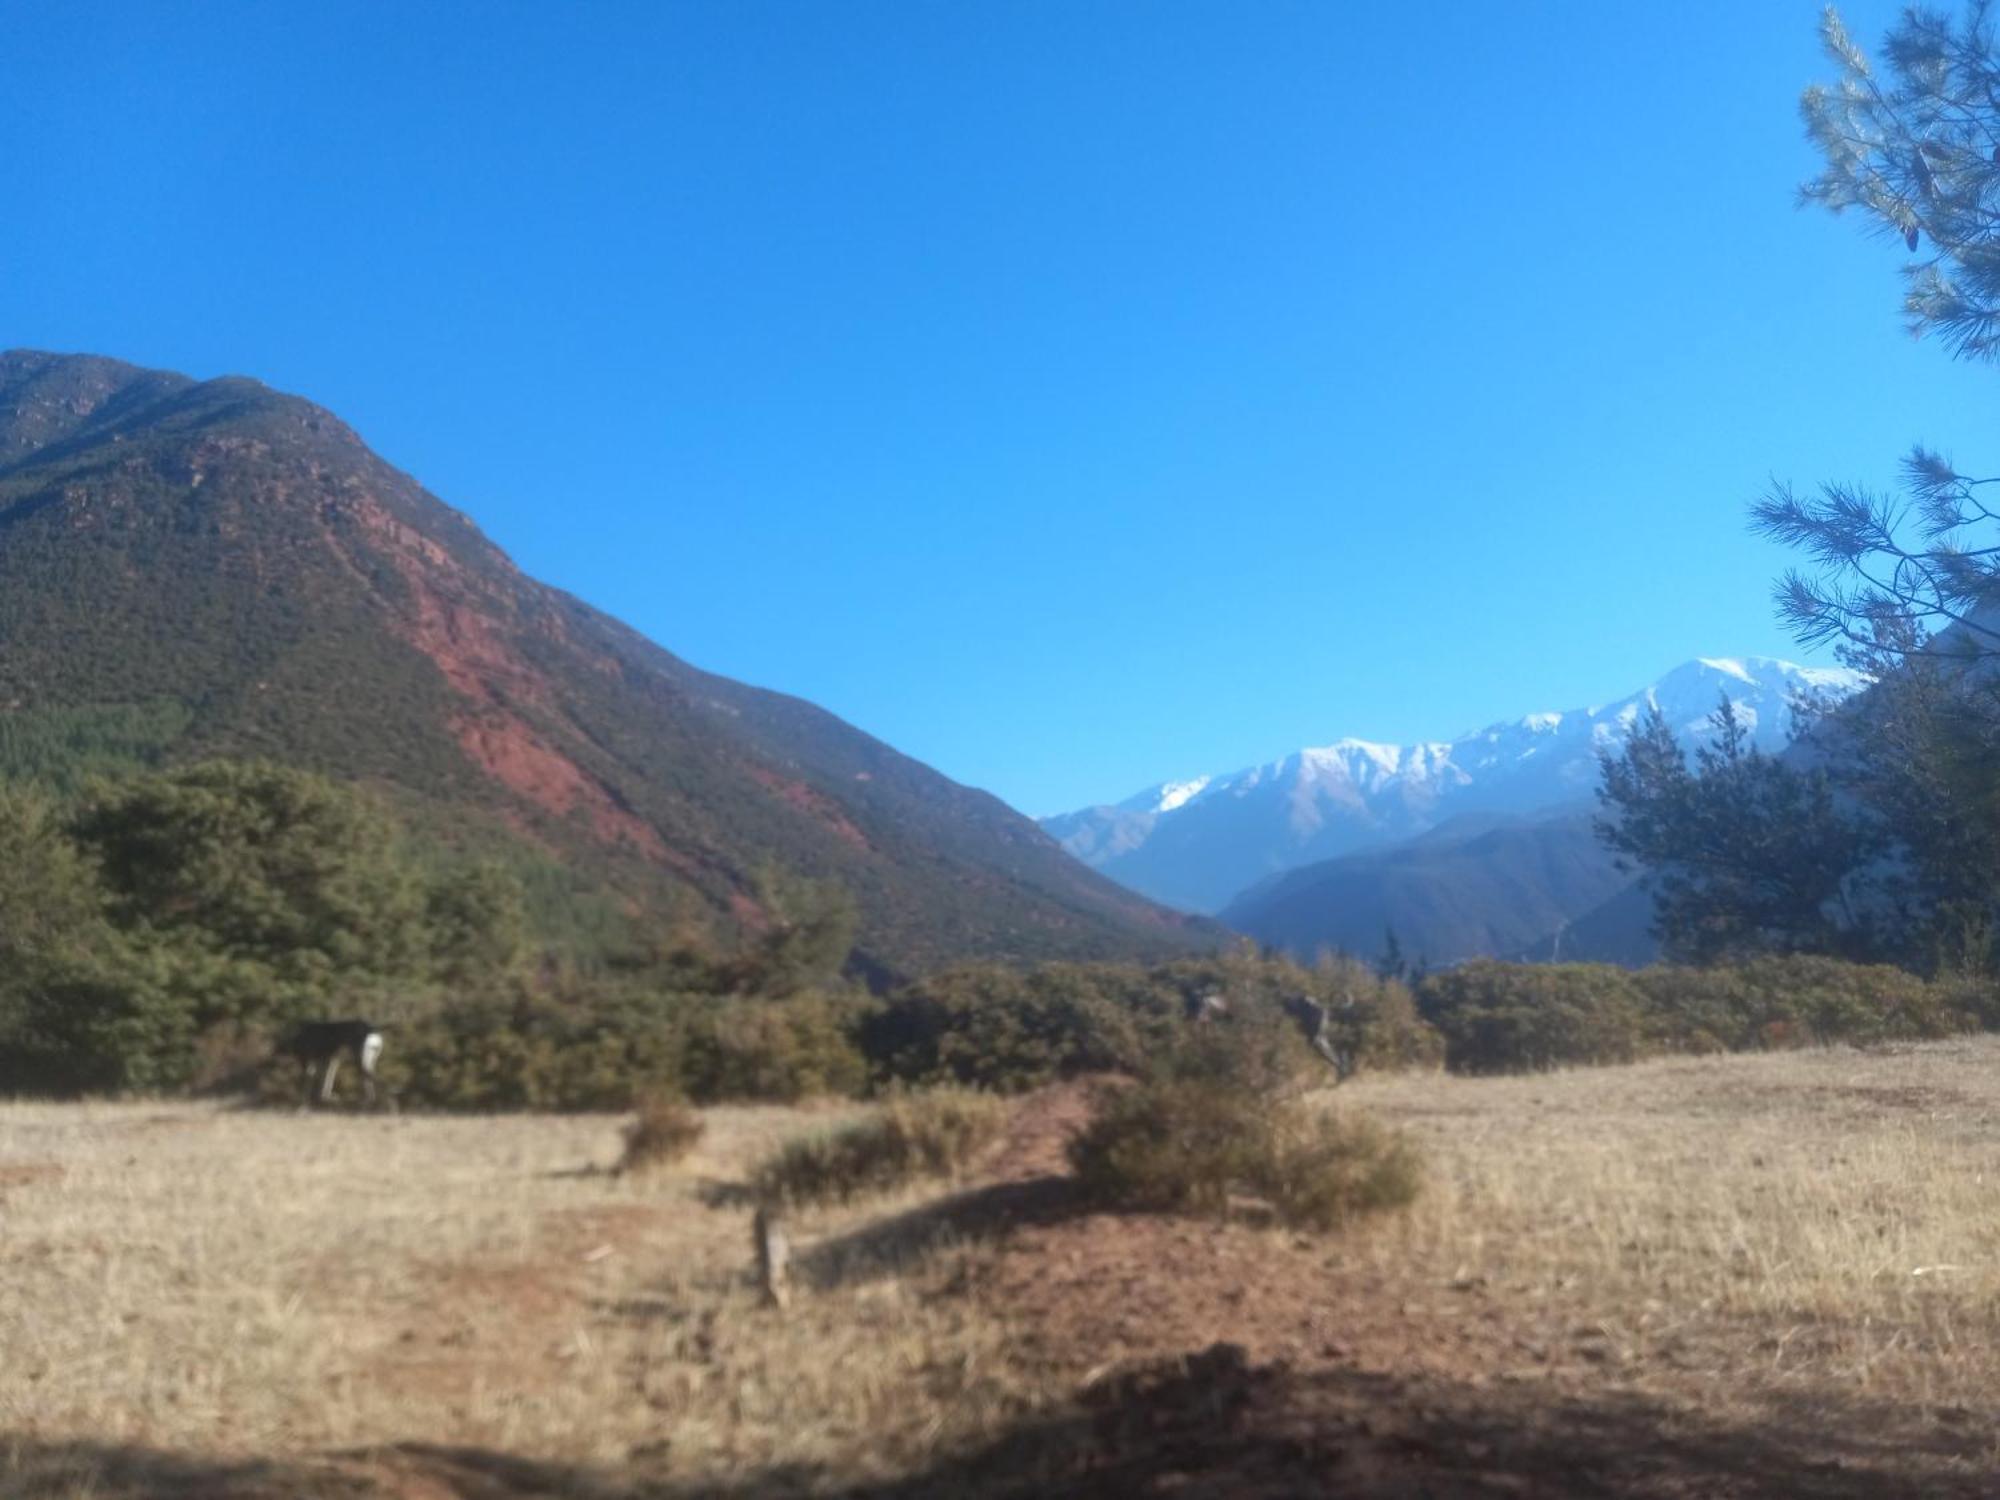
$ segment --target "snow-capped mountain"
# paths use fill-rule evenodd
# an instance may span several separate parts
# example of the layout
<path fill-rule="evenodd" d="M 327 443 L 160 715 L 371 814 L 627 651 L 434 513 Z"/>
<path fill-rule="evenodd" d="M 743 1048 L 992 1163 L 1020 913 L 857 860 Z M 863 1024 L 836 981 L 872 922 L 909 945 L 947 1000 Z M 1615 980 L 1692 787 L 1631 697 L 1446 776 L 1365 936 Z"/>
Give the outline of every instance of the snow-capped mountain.
<path fill-rule="evenodd" d="M 1709 719 L 1725 695 L 1759 748 L 1778 750 L 1792 737 L 1794 701 L 1802 697 L 1839 700 L 1864 685 L 1862 676 L 1846 669 L 1805 667 L 1772 658 L 1697 658 L 1613 704 L 1532 714 L 1449 740 L 1398 746 L 1349 738 L 1236 772 L 1162 782 L 1118 803 L 1042 819 L 1042 826 L 1075 857 L 1148 896 L 1192 911 L 1215 912 L 1252 884 L 1298 866 L 1416 836 L 1451 818 L 1474 814 L 1517 816 L 1584 802 L 1595 793 L 1599 752 L 1616 749 L 1644 711 L 1657 704 L 1675 730 L 1692 743 L 1707 735 Z"/>

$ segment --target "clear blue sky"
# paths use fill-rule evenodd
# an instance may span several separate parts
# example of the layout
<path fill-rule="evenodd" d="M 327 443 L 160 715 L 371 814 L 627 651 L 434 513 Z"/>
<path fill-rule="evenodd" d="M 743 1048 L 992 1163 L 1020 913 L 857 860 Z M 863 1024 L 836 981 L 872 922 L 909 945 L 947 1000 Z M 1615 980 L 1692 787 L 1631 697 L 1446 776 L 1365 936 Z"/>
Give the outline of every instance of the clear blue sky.
<path fill-rule="evenodd" d="M 329 405 L 542 576 L 623 617 L 696 664 L 808 697 L 959 778 L 1043 813 L 1342 736 L 1430 738 L 1530 710 L 1611 698 L 1695 653 L 1796 653 L 1772 620 L 1767 587 L 1783 556 L 1744 533 L 1743 508 L 1771 475 L 1885 480 L 1915 438 L 1982 462 L 1995 386 L 1901 331 L 1894 250 L 1792 200 L 1812 161 L 1795 120 L 1799 88 L 1826 75 L 1810 0 L 1431 5 L 1063 3 L 322 4 L 144 2 L 13 7 L 0 40 L 0 344 L 95 351 L 204 376 L 246 372 Z M 1872 44 L 1891 8 L 1847 8 Z"/>

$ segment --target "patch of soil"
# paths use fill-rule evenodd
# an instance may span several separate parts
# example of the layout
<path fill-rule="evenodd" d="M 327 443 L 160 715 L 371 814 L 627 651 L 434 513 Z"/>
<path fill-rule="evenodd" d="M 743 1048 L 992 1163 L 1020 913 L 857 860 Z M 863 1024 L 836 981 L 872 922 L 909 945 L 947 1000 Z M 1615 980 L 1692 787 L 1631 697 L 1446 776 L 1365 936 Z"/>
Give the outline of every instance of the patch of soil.
<path fill-rule="evenodd" d="M 651 858 L 664 858 L 666 849 L 656 829 L 632 811 L 618 794 L 539 734 L 514 706 L 524 704 L 555 715 L 557 698 L 547 677 L 521 655 L 487 593 L 441 546 L 398 520 L 377 499 L 365 498 L 346 507 L 346 514 L 371 536 L 376 549 L 401 576 L 409 595 L 397 605 L 406 638 L 436 666 L 456 694 L 471 706 L 453 718 L 450 728 L 465 752 L 484 772 L 529 802 L 561 817 L 580 811 L 597 839 L 611 845 L 628 844 Z M 335 528 L 325 525 L 322 532 L 337 556 L 364 581 L 368 574 L 355 565 Z"/>
<path fill-rule="evenodd" d="M 1364 1496 L 1648 1496 L 1666 1500 L 1782 1494 L 1840 1500 L 1919 1494 L 1960 1497 L 2000 1493 L 1991 1458 L 2000 1425 L 1989 1411 L 1947 1429 L 1906 1408 L 1830 1416 L 1852 1393 L 1830 1392 L 1809 1416 L 1790 1416 L 1773 1395 L 1734 1404 L 1713 1394 L 1713 1374 L 1741 1351 L 1678 1349 L 1651 1362 L 1619 1330 L 1595 1319 L 1587 1301 L 1508 1302 L 1478 1280 L 1438 1283 L 1341 1240 L 1203 1220 L 1090 1212 L 1072 1197 L 1066 1212 L 1028 1214 L 999 1240 L 975 1287 L 1017 1330 L 1011 1354 L 1045 1383 L 1078 1391 L 1070 1411 L 1051 1413 L 995 1446 L 925 1478 L 933 1492 L 991 1495 Z M 1088 1117 L 1087 1092 L 1072 1086 L 1027 1101 L 993 1164 L 1017 1188 L 1064 1171 L 1066 1138 Z"/>
<path fill-rule="evenodd" d="M 638 1205 L 603 1205 L 550 1215 L 542 1222 L 536 1254 L 523 1260 L 436 1260 L 416 1268 L 423 1289 L 393 1340 L 379 1347 L 359 1376 L 377 1387 L 420 1394 L 427 1403 L 460 1398 L 469 1405 L 476 1390 L 530 1393 L 565 1379 L 578 1310 L 591 1305 L 593 1266 L 642 1252 L 648 1226 L 657 1211 Z"/>
<path fill-rule="evenodd" d="M 495 708 L 484 713 L 456 715 L 451 724 L 453 734 L 472 761 L 495 780 L 533 804 L 562 817 L 581 810 L 598 841 L 611 845 L 628 844 L 654 859 L 665 857 L 665 845 L 654 828 L 623 805 L 617 796 L 567 756 L 551 747 L 517 716 Z"/>
<path fill-rule="evenodd" d="M 1091 1119 L 1094 1090 L 1121 1086 L 1121 1080 L 1107 1078 L 1055 1085 L 1024 1096 L 1014 1108 L 1008 1126 L 988 1165 L 990 1175 L 1000 1180 L 1017 1180 L 1068 1172 L 1067 1150 L 1070 1141 Z"/>
<path fill-rule="evenodd" d="M 748 770 L 751 777 L 776 795 L 785 803 L 828 828 L 847 842 L 864 851 L 872 848 L 866 836 L 831 799 L 799 781 L 783 777 L 765 768 L 750 766 Z"/>
<path fill-rule="evenodd" d="M 60 1181 L 66 1174 L 66 1169 L 62 1164 L 51 1161 L 32 1161 L 28 1162 L 0 1163 L 0 1191 L 45 1182 Z"/>

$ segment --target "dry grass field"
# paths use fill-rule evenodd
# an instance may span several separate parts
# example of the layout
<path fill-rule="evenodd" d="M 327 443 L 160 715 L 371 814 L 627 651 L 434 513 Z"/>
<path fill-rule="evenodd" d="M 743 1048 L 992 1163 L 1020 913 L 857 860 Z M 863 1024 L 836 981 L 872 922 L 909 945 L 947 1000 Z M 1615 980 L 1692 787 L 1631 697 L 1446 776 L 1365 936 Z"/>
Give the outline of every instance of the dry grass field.
<path fill-rule="evenodd" d="M 2000 1479 L 2000 1040 L 1983 1039 L 1884 1053 L 1837 1051 L 1667 1062 L 1529 1078 L 1361 1080 L 1327 1102 L 1370 1109 L 1419 1136 L 1430 1160 L 1426 1192 L 1406 1216 L 1321 1238 L 1259 1226 L 1089 1215 L 1066 1190 L 1060 1146 L 1085 1106 L 1073 1088 L 1024 1100 L 1006 1139 L 972 1179 L 798 1217 L 799 1292 L 786 1312 L 763 1307 L 752 1284 L 746 1174 L 777 1142 L 858 1110 L 715 1109 L 692 1157 L 647 1177 L 613 1176 L 621 1122 L 607 1118 L 298 1117 L 191 1105 L 0 1105 L 0 1495 L 25 1497 L 394 1497 L 405 1500 L 865 1493 L 871 1495 L 1995 1495 Z"/>

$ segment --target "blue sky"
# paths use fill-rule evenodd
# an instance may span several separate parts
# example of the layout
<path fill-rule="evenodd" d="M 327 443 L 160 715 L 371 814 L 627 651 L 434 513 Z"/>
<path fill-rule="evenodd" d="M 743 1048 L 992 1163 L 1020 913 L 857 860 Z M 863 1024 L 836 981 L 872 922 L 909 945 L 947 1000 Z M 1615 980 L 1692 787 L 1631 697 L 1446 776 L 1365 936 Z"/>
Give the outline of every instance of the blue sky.
<path fill-rule="evenodd" d="M 540 575 L 621 616 L 698 665 L 811 698 L 941 769 L 1039 814 L 1343 736 L 1433 738 L 1527 711 L 1613 698 L 1692 654 L 1797 652 L 1772 620 L 1767 588 L 1784 555 L 1745 534 L 1743 508 L 1771 476 L 1887 481 L 1913 439 L 1984 463 L 1992 379 L 1902 332 L 1894 250 L 1792 200 L 1812 162 L 1795 118 L 1800 87 L 1826 75 L 1808 0 L 1625 6 L 1579 0 L 1423 7 L 1132 3 L 270 4 L 148 2 L 14 8 L 0 40 L 0 345 L 96 351 L 201 376 L 245 372 L 326 403 Z M 1892 8 L 1846 8 L 1872 44 Z"/>

